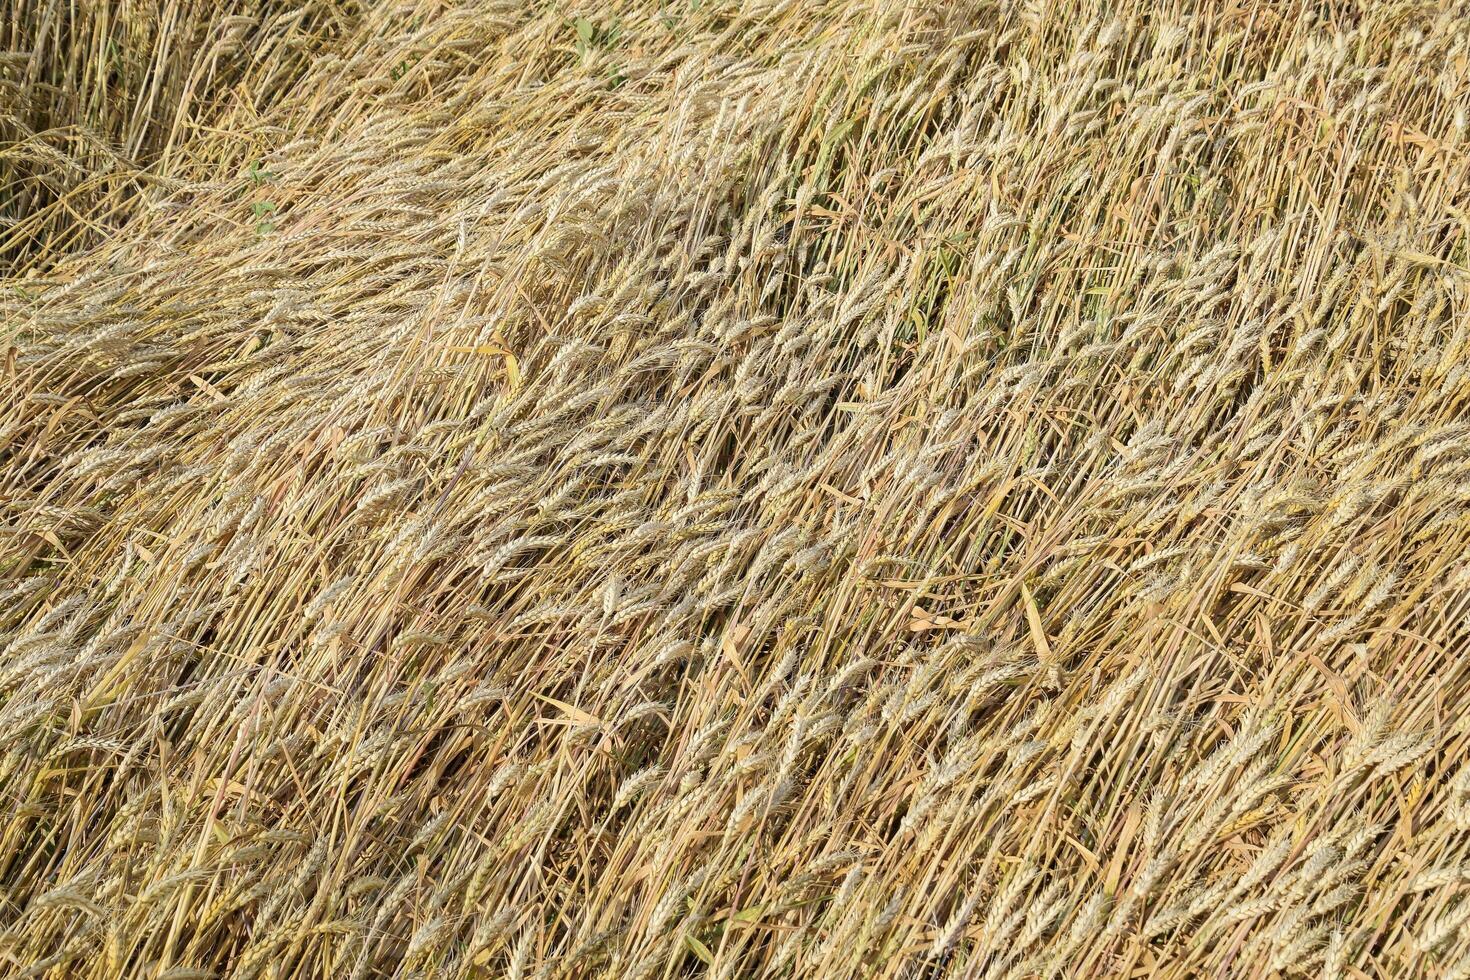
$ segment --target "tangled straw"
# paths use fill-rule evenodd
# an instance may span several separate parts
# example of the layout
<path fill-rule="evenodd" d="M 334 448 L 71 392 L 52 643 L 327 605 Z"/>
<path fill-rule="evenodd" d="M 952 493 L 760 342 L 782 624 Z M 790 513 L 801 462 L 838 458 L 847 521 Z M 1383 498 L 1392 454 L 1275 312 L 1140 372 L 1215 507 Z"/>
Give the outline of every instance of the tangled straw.
<path fill-rule="evenodd" d="M 0 2 L 0 375 L 0 963 L 15 977 L 684 977 L 1470 977 L 1470 421 L 1470 7 L 1459 1 L 1273 4 L 794 0 L 612 2 L 593 9 L 488 0 L 240 2 Z"/>

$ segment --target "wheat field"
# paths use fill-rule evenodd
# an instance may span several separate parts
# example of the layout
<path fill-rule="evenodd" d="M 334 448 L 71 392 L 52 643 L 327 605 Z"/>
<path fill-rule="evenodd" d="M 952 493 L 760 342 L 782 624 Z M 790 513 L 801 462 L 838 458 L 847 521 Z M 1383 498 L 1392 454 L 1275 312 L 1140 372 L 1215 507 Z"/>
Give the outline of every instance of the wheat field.
<path fill-rule="evenodd" d="M 17 978 L 595 978 L 1470 977 L 1470 4 L 1457 0 L 1031 0 L 605 0 L 583 7 L 529 0 L 0 0 L 0 975 Z"/>

